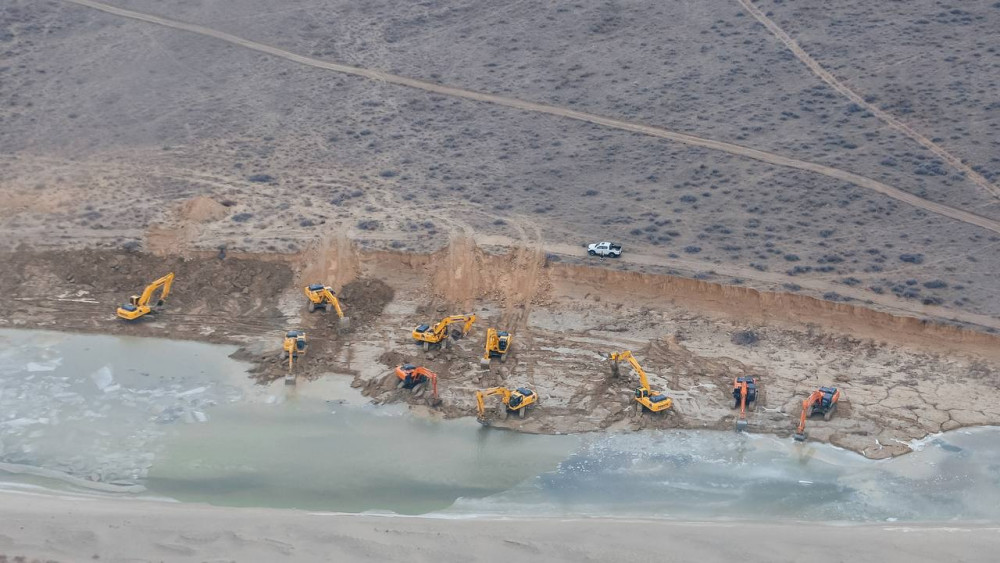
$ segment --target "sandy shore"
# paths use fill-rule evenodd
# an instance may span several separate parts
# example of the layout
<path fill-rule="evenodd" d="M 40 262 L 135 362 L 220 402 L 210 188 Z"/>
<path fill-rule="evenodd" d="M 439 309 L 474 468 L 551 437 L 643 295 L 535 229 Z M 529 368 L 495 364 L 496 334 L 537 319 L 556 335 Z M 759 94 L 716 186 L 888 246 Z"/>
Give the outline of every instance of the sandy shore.
<path fill-rule="evenodd" d="M 433 561 L 639 561 L 643 560 L 724 561 L 874 561 L 989 561 L 1000 548 L 1000 527 L 969 525 L 919 525 L 897 524 L 850 526 L 792 523 L 720 523 L 571 519 L 462 520 L 317 514 L 290 510 L 215 507 L 200 505 L 65 497 L 7 492 L 0 493 L 0 555 L 47 561 L 143 562 L 148 561 Z"/>

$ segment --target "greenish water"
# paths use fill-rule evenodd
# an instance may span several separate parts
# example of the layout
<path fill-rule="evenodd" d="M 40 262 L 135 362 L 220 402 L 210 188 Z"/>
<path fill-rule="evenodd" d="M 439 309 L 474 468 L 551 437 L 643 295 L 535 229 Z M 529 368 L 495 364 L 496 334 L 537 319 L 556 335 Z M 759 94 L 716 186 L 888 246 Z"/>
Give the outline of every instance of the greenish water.
<path fill-rule="evenodd" d="M 0 488 L 160 498 L 238 506 L 290 507 L 319 511 L 348 512 L 382 511 L 443 517 L 580 516 L 716 519 L 856 521 L 1000 521 L 1000 428 L 960 430 L 914 443 L 915 453 L 879 463 L 834 447 L 760 435 L 702 431 L 659 431 L 573 436 L 535 436 L 482 428 L 471 419 L 444 421 L 414 417 L 403 408 L 367 405 L 343 379 L 334 377 L 293 388 L 279 384 L 265 388 L 250 384 L 243 365 L 228 358 L 231 348 L 185 342 L 0 329 L 0 466 L 19 473 L 0 470 Z"/>

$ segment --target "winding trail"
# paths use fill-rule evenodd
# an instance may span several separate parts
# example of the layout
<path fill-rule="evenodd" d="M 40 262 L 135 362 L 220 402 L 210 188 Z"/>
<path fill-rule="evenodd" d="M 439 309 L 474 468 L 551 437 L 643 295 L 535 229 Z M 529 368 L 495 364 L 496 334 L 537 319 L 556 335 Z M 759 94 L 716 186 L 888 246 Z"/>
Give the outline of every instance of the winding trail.
<path fill-rule="evenodd" d="M 178 21 L 112 6 L 90 0 L 62 0 L 69 3 L 88 7 L 110 14 L 215 38 L 241 47 L 271 55 L 304 65 L 448 96 L 566 118 L 610 128 L 632 132 L 723 152 L 776 165 L 815 173 L 860 186 L 933 213 L 1000 233 L 1000 222 L 960 209 L 930 201 L 870 178 L 839 169 L 730 143 L 708 139 L 655 127 L 524 100 L 442 85 L 374 70 L 335 63 L 301 55 L 202 26 Z"/>
<path fill-rule="evenodd" d="M 862 96 L 845 85 L 822 66 L 793 39 L 750 0 L 737 0 L 749 14 L 750 14 L 789 49 L 814 74 L 838 92 L 859 106 L 864 108 L 891 127 L 899 131 L 918 143 L 955 168 L 959 170 L 970 180 L 996 197 L 1000 197 L 1000 188 L 967 165 L 963 161 L 895 117 L 865 100 Z"/>

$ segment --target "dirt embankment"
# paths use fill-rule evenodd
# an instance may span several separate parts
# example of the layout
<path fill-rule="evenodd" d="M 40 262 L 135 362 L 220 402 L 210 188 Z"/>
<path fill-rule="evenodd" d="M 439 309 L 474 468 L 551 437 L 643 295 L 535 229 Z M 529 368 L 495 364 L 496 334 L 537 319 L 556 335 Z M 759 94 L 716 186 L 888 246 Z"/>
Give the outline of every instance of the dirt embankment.
<path fill-rule="evenodd" d="M 801 398 L 820 385 L 838 385 L 846 396 L 837 419 L 813 424 L 811 435 L 878 458 L 905 452 L 907 440 L 963 426 L 1000 423 L 1000 396 L 996 379 L 1000 340 L 995 335 L 793 294 L 774 293 L 677 277 L 629 272 L 555 260 L 529 248 L 488 253 L 467 239 L 433 255 L 359 250 L 347 240 L 337 240 L 294 256 L 197 253 L 185 258 L 122 251 L 36 252 L 21 250 L 0 256 L 7 266 L 0 274 L 0 326 L 120 333 L 240 344 L 239 358 L 256 363 L 253 375 L 261 382 L 285 377 L 288 367 L 279 360 L 281 336 L 289 328 L 303 328 L 310 337 L 310 350 L 293 370 L 302 382 L 331 373 L 353 376 L 355 385 L 378 402 L 427 402 L 395 388 L 390 369 L 403 361 L 425 365 L 440 375 L 441 415 L 451 417 L 475 414 L 474 391 L 483 387 L 528 385 L 537 390 L 542 402 L 524 419 L 509 419 L 500 425 L 528 432 L 555 433 L 651 427 L 731 428 L 735 417 L 729 392 L 733 376 L 758 375 L 762 396 L 749 415 L 752 431 L 788 434 L 794 427 Z M 671 415 L 634 418 L 632 394 L 639 381 L 626 367 L 618 380 L 608 377 L 607 352 L 632 349 L 650 375 L 652 387 L 673 396 L 675 407 Z M 457 312 L 475 312 L 480 318 L 470 335 L 445 351 L 422 352 L 409 335 L 411 326 Z M 165 312 L 137 324 L 116 320 L 114 308 L 168 270 L 178 276 Z M 352 322 L 350 332 L 341 332 L 335 313 L 307 313 L 301 287 L 307 282 L 332 281 Z M 511 330 L 515 336 L 511 359 L 484 370 L 478 365 L 486 326 Z M 746 346 L 730 340 L 735 330 L 751 330 L 760 341 Z"/>

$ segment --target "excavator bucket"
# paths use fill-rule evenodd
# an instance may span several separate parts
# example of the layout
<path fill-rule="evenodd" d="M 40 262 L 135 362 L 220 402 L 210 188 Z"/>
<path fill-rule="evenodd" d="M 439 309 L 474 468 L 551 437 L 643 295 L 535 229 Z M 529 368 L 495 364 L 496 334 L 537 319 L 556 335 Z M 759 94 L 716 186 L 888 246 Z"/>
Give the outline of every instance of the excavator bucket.
<path fill-rule="evenodd" d="M 742 432 L 746 430 L 748 426 L 748 421 L 745 419 L 739 419 L 736 423 L 736 431 L 738 432 Z"/>
<path fill-rule="evenodd" d="M 340 317 L 338 330 L 341 332 L 345 332 L 349 331 L 351 326 L 350 317 L 345 317 L 341 318 Z"/>
<path fill-rule="evenodd" d="M 491 360 L 487 357 L 484 357 L 480 359 L 480 366 L 484 369 L 489 369 L 491 364 Z"/>
<path fill-rule="evenodd" d="M 798 442 L 802 442 L 806 440 L 808 435 L 804 432 L 800 433 L 794 433 L 793 436 L 794 440 Z"/>

